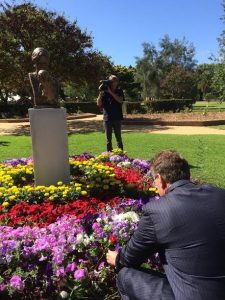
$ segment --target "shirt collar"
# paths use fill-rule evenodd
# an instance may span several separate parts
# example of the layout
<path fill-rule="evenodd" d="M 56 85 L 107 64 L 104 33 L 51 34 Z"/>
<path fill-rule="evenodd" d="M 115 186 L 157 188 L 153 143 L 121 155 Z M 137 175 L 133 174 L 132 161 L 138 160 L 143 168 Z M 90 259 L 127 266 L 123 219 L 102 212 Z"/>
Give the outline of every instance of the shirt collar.
<path fill-rule="evenodd" d="M 167 191 L 167 193 L 171 192 L 172 191 L 176 188 L 187 184 L 189 183 L 193 183 L 189 180 L 188 180 L 182 179 L 184 180 L 179 180 L 170 185 L 170 186 Z"/>

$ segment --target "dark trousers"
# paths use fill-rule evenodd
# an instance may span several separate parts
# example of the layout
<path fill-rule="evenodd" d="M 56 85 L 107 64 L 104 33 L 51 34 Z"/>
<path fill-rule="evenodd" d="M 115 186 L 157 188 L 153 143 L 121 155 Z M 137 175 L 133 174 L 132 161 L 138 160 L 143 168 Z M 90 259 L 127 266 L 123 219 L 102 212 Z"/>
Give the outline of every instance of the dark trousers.
<path fill-rule="evenodd" d="M 121 122 L 120 120 L 117 120 L 113 121 L 104 121 L 104 126 L 106 135 L 107 145 L 107 151 L 112 151 L 112 131 L 114 131 L 115 136 L 117 143 L 118 148 L 122 149 L 123 151 L 123 145 L 121 135 Z"/>
<path fill-rule="evenodd" d="M 123 300 L 174 300 L 175 298 L 173 292 L 165 275 L 159 273 L 151 270 L 138 269 L 130 268 L 123 267 L 119 272 L 117 276 L 117 287 Z"/>

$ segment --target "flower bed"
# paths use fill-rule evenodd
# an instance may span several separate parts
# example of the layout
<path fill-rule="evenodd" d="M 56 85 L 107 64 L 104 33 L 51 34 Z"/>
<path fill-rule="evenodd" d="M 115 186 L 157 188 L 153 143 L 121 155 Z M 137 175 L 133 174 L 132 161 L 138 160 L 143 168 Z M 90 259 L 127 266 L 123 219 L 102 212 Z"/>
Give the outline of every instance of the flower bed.
<path fill-rule="evenodd" d="M 115 277 L 114 270 L 105 263 L 105 254 L 109 248 L 118 249 L 125 244 L 138 225 L 142 205 L 149 201 L 157 199 L 156 192 L 152 184 L 148 161 L 136 159 L 129 159 L 120 149 L 110 153 L 104 153 L 96 157 L 84 153 L 70 158 L 71 180 L 70 185 L 64 185 L 61 181 L 55 186 L 34 186 L 33 171 L 33 164 L 31 159 L 11 160 L 0 164 L 0 294 L 6 299 L 47 299 L 116 299 Z M 148 261 L 147 267 L 158 268 L 157 255 Z"/>

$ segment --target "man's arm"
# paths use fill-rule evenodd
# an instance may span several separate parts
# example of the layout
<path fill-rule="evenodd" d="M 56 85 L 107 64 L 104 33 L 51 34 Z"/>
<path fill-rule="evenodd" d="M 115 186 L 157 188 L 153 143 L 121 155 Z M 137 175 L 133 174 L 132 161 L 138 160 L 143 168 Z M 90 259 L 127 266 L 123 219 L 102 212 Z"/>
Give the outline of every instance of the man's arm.
<path fill-rule="evenodd" d="M 123 98 L 123 95 L 116 95 L 116 94 L 112 92 L 110 88 L 109 87 L 107 91 L 118 103 L 122 104 L 124 96 Z"/>
<path fill-rule="evenodd" d="M 149 214 L 145 213 L 141 219 L 138 228 L 135 232 L 125 247 L 123 247 L 119 254 L 117 261 L 118 264 L 118 268 L 125 266 L 130 267 L 135 267 L 139 266 L 144 262 L 154 253 L 158 251 L 158 246 L 153 223 Z"/>
<path fill-rule="evenodd" d="M 103 101 L 102 103 L 102 98 L 104 94 L 104 93 L 105 92 L 101 91 L 98 96 L 97 101 L 97 105 L 98 107 L 102 107 Z"/>
<path fill-rule="evenodd" d="M 159 247 L 156 237 L 153 223 L 149 214 L 145 213 L 141 219 L 138 228 L 134 233 L 129 241 L 126 246 L 124 246 L 118 254 L 113 251 L 109 251 L 107 255 L 107 259 L 108 263 L 112 265 L 116 265 L 116 269 L 118 270 L 124 266 L 129 267 L 137 267 L 147 260 L 152 254 L 157 252 Z M 113 262 L 114 259 L 114 264 Z"/>

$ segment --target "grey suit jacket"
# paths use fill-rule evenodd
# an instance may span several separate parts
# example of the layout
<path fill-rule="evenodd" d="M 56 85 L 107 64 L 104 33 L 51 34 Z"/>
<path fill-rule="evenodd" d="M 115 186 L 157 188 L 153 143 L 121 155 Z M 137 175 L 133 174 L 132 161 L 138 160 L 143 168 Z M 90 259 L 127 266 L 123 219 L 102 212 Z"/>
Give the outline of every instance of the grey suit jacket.
<path fill-rule="evenodd" d="M 162 197 L 158 200 L 147 203 L 143 208 L 143 215 L 138 228 L 127 244 L 120 252 L 117 261 L 117 268 L 128 267 L 139 267 L 152 253 L 159 252 L 164 268 L 167 277 L 176 299 L 183 300 L 225 300 L 225 190 L 205 185 L 196 185 L 188 180 L 180 180 L 171 185 L 166 195 Z"/>

